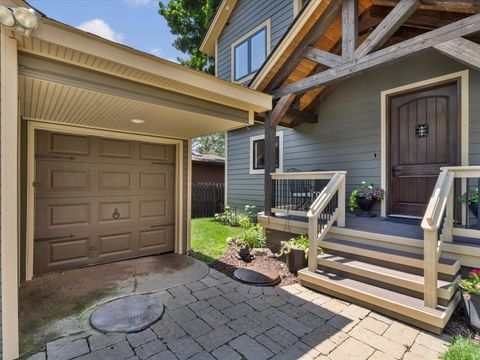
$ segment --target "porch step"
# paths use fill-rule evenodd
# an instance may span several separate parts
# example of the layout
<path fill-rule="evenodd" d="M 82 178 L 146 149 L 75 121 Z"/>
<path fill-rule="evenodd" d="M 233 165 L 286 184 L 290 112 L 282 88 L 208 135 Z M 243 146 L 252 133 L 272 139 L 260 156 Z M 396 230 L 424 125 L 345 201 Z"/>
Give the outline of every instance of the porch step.
<path fill-rule="evenodd" d="M 319 246 L 323 248 L 328 254 L 329 250 L 378 260 L 385 262 L 424 270 L 423 269 L 423 254 L 413 253 L 401 250 L 383 247 L 381 246 L 369 244 L 365 244 L 353 241 L 333 238 L 329 238 L 320 242 Z M 460 263 L 458 260 L 443 258 L 443 257 L 439 259 L 438 268 L 438 272 L 444 274 L 455 277 L 460 269 Z"/>
<path fill-rule="evenodd" d="M 307 268 L 297 272 L 302 285 L 366 307 L 387 315 L 436 333 L 441 333 L 452 314 L 460 299 L 460 293 L 457 291 L 447 307 L 438 305 L 436 309 L 429 308 L 425 306 L 423 300 L 410 296 L 352 279 L 323 270 L 319 270 L 315 272 L 310 272 Z"/>
<path fill-rule="evenodd" d="M 318 265 L 329 271 L 341 272 L 344 276 L 348 274 L 353 277 L 359 277 L 379 283 L 382 283 L 391 288 L 396 288 L 400 291 L 404 289 L 422 296 L 424 289 L 424 276 L 404 271 L 395 269 L 385 266 L 369 263 L 369 262 L 341 256 L 329 254 L 323 254 L 318 256 Z M 438 296 L 440 300 L 449 301 L 455 293 L 457 288 L 456 281 L 452 282 L 443 280 L 438 280 Z"/>

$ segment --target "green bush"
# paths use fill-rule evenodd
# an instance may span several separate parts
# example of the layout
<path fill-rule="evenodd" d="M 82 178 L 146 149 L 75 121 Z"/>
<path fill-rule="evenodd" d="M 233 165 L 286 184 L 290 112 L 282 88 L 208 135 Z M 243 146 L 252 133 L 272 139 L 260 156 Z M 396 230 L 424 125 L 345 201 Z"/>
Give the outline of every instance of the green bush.
<path fill-rule="evenodd" d="M 473 340 L 469 338 L 461 337 L 454 337 L 451 346 L 443 357 L 444 360 L 476 360 L 480 359 L 480 346 Z"/>
<path fill-rule="evenodd" d="M 225 206 L 224 211 L 221 213 L 215 214 L 215 220 L 221 223 L 226 225 L 235 227 L 240 226 L 244 227 L 246 225 L 241 225 L 244 224 L 248 221 L 249 225 L 257 223 L 257 214 L 256 207 L 252 205 L 246 205 L 241 215 L 237 215 L 235 211 L 229 206 Z"/>
<path fill-rule="evenodd" d="M 244 228 L 241 235 L 243 244 L 251 249 L 254 248 L 264 248 L 266 245 L 266 238 L 264 235 L 263 229 L 259 224 L 250 226 L 249 228 Z"/>

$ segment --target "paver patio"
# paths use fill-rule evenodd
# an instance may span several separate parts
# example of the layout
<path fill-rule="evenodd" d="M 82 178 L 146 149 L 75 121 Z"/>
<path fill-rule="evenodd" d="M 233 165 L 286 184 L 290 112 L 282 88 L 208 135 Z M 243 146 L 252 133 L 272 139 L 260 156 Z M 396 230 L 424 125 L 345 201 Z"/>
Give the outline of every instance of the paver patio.
<path fill-rule="evenodd" d="M 35 360 L 46 359 L 52 360 L 85 359 L 153 359 L 165 360 L 176 359 L 260 360 L 265 359 L 321 359 L 325 360 L 364 359 L 394 359 L 417 360 L 437 359 L 448 348 L 448 337 L 436 336 L 375 313 L 361 307 L 313 291 L 296 284 L 280 288 L 263 288 L 246 286 L 214 270 L 210 270 L 208 275 L 201 280 L 157 292 L 151 295 L 164 302 L 166 311 L 162 319 L 144 331 L 134 334 L 113 334 L 105 335 L 92 332 L 85 332 L 60 339 L 46 344 L 46 351 L 37 354 L 30 358 Z"/>

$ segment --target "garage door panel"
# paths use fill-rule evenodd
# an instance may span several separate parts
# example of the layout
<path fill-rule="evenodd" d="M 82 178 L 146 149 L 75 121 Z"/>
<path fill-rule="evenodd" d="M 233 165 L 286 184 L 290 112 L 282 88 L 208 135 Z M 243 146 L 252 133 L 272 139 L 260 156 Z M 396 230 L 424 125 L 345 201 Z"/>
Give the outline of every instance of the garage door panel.
<path fill-rule="evenodd" d="M 149 199 L 139 200 L 139 219 L 141 223 L 146 223 L 158 225 L 168 225 L 173 224 L 175 216 L 174 209 L 174 201 L 173 197 L 166 197 L 168 198 Z"/>
<path fill-rule="evenodd" d="M 99 236 L 98 243 L 98 256 L 103 258 L 108 257 L 120 257 L 122 258 L 129 254 L 133 254 L 136 247 L 135 240 L 135 235 L 130 232 L 124 233 L 118 233 L 109 235 Z"/>
<path fill-rule="evenodd" d="M 41 154 L 45 155 L 52 154 L 75 155 L 85 157 L 91 156 L 91 138 L 87 136 L 75 135 L 56 133 L 51 133 L 43 131 L 38 131 L 36 138 L 36 154 Z"/>
<path fill-rule="evenodd" d="M 55 236 L 67 235 L 80 229 L 91 227 L 93 218 L 92 209 L 92 204 L 86 199 L 74 198 L 67 202 L 61 201 L 57 199 L 37 199 L 36 208 L 42 210 L 36 212 L 35 223 L 35 231 L 36 237 Z"/>
<path fill-rule="evenodd" d="M 133 178 L 132 171 L 125 168 L 123 169 L 119 166 L 114 167 L 110 166 L 100 166 L 98 173 L 98 191 L 105 193 L 105 191 L 120 191 L 127 193 L 133 190 Z"/>
<path fill-rule="evenodd" d="M 155 229 L 149 230 L 140 231 L 139 244 L 139 251 L 142 252 L 166 252 L 174 250 L 174 230 L 173 226 L 168 226 Z"/>
<path fill-rule="evenodd" d="M 175 151 L 173 146 L 169 145 L 159 144 L 145 143 L 141 142 L 143 143 L 139 143 L 140 148 L 139 155 L 140 160 L 151 160 L 157 162 L 174 163 L 175 159 Z"/>
<path fill-rule="evenodd" d="M 104 158 L 111 158 L 118 159 L 116 158 L 129 159 L 134 159 L 134 143 L 127 141 L 122 140 L 110 139 L 98 138 L 98 145 L 99 157 Z"/>
<path fill-rule="evenodd" d="M 93 169 L 87 164 L 76 164 L 64 161 L 37 161 L 36 182 L 36 197 L 40 198 L 56 196 L 79 195 L 91 194 L 93 192 L 92 183 Z"/>
<path fill-rule="evenodd" d="M 174 180 L 175 179 L 174 172 L 174 167 L 169 165 L 158 165 L 155 167 L 152 166 L 148 167 L 142 167 L 138 169 L 138 182 L 139 186 L 138 190 L 142 192 L 156 193 L 161 194 L 173 194 L 175 185 Z"/>
<path fill-rule="evenodd" d="M 102 201 L 100 200 L 98 204 L 98 223 L 107 223 L 116 222 L 124 220 L 135 220 L 132 216 L 132 207 L 133 201 Z"/>

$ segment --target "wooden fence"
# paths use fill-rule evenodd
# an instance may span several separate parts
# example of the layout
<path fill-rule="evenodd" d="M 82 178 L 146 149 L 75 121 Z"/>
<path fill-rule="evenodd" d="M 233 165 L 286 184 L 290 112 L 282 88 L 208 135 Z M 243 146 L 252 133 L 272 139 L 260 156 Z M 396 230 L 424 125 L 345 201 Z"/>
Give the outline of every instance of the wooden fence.
<path fill-rule="evenodd" d="M 224 201 L 224 192 L 225 188 L 224 184 L 192 184 L 192 218 L 213 217 L 217 213 L 223 211 Z"/>

